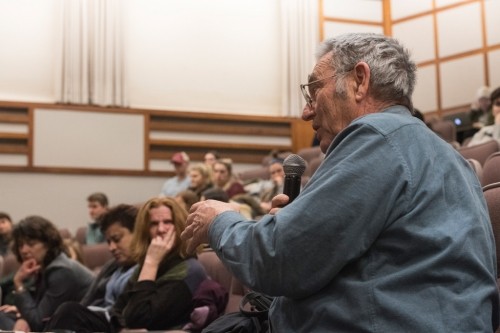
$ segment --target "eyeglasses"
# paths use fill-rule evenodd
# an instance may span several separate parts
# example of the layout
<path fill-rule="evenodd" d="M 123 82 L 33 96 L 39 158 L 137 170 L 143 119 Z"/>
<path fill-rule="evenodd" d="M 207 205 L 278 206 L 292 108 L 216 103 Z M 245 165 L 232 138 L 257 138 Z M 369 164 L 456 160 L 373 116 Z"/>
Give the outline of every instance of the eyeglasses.
<path fill-rule="evenodd" d="M 313 84 L 320 82 L 324 80 L 332 78 L 336 76 L 336 74 L 333 74 L 333 75 L 320 79 L 310 82 L 306 84 L 301 84 L 300 87 L 303 95 L 309 108 L 313 109 L 312 108 L 312 105 L 313 101 L 312 97 L 310 95 L 308 87 Z M 309 75 L 308 79 L 310 79 L 311 75 Z"/>

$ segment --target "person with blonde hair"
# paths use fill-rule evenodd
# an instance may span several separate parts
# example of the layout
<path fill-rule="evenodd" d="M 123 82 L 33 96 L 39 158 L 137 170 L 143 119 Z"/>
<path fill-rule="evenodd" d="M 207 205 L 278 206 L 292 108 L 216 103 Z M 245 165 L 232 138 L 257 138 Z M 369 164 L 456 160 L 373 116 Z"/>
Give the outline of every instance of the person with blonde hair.
<path fill-rule="evenodd" d="M 235 177 L 232 172 L 232 160 L 225 158 L 216 161 L 213 165 L 213 180 L 214 186 L 223 189 L 227 194 L 230 200 L 234 195 L 243 193 L 247 193 L 246 192 L 242 184 Z"/>
<path fill-rule="evenodd" d="M 78 332 L 118 332 L 125 328 L 135 329 L 158 330 L 179 329 L 189 322 L 193 304 L 192 298 L 199 285 L 208 277 L 200 263 L 192 256 L 186 255 L 186 243 L 180 239 L 180 235 L 184 229 L 187 213 L 172 197 L 156 197 L 149 200 L 140 208 L 136 218 L 133 236 L 131 243 L 131 258 L 138 263 L 138 268 L 132 275 L 125 288 L 109 312 L 109 319 L 101 312 L 93 312 L 92 317 L 76 320 L 71 329 Z"/>
<path fill-rule="evenodd" d="M 200 163 L 194 165 L 189 168 L 189 176 L 191 180 L 191 183 L 188 189 L 197 194 L 198 200 L 200 199 L 202 192 L 213 187 L 211 179 L 211 173 L 209 168 L 207 165 Z"/>

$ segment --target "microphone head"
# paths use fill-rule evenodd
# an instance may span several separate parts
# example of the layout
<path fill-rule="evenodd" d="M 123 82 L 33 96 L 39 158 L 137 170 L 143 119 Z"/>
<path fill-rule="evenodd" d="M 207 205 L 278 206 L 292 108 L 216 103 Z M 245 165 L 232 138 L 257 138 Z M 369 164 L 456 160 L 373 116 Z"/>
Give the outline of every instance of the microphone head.
<path fill-rule="evenodd" d="M 305 160 L 300 156 L 295 154 L 290 154 L 290 155 L 286 157 L 283 163 L 283 168 L 286 176 L 302 176 L 306 168 L 307 164 Z"/>

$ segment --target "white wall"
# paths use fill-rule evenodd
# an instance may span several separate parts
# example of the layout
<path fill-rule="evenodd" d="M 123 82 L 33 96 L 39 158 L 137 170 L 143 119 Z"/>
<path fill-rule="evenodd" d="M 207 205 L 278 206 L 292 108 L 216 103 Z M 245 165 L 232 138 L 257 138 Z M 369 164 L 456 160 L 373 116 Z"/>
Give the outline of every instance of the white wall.
<path fill-rule="evenodd" d="M 58 28 L 57 23 L 58 12 L 57 0 L 46 0 L 42 1 L 30 0 L 0 0 L 0 87 L 0 100 L 7 100 L 31 102 L 55 102 L 55 65 Z"/>
<path fill-rule="evenodd" d="M 222 113 L 241 113 L 267 115 L 280 115 L 280 42 L 279 29 L 280 25 L 278 1 L 260 0 L 179 0 L 175 1 L 153 0 L 131 0 L 127 12 L 127 66 L 129 78 L 130 105 L 134 107 L 147 108 L 168 108 L 176 110 L 199 111 L 208 111 Z"/>
<path fill-rule="evenodd" d="M 124 0 L 123 4 L 126 17 L 125 44 L 125 72 L 128 78 L 129 103 L 131 107 L 240 114 L 249 114 L 279 116 L 281 112 L 280 74 L 280 10 L 278 1 L 260 0 Z M 58 72 L 55 64 L 59 56 L 61 0 L 0 0 L 0 73 L 0 100 L 16 101 L 55 102 L 55 76 Z"/>

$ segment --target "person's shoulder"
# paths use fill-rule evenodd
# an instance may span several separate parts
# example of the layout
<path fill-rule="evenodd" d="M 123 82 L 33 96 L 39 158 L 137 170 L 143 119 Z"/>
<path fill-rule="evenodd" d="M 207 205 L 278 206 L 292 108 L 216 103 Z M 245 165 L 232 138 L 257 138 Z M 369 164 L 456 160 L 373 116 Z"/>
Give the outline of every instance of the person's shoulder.
<path fill-rule="evenodd" d="M 369 114 L 353 121 L 353 125 L 362 126 L 368 126 L 385 135 L 407 126 L 412 125 L 416 125 L 419 127 L 426 128 L 424 123 L 412 115 L 406 107 L 400 106 L 394 106 L 379 112 Z"/>

